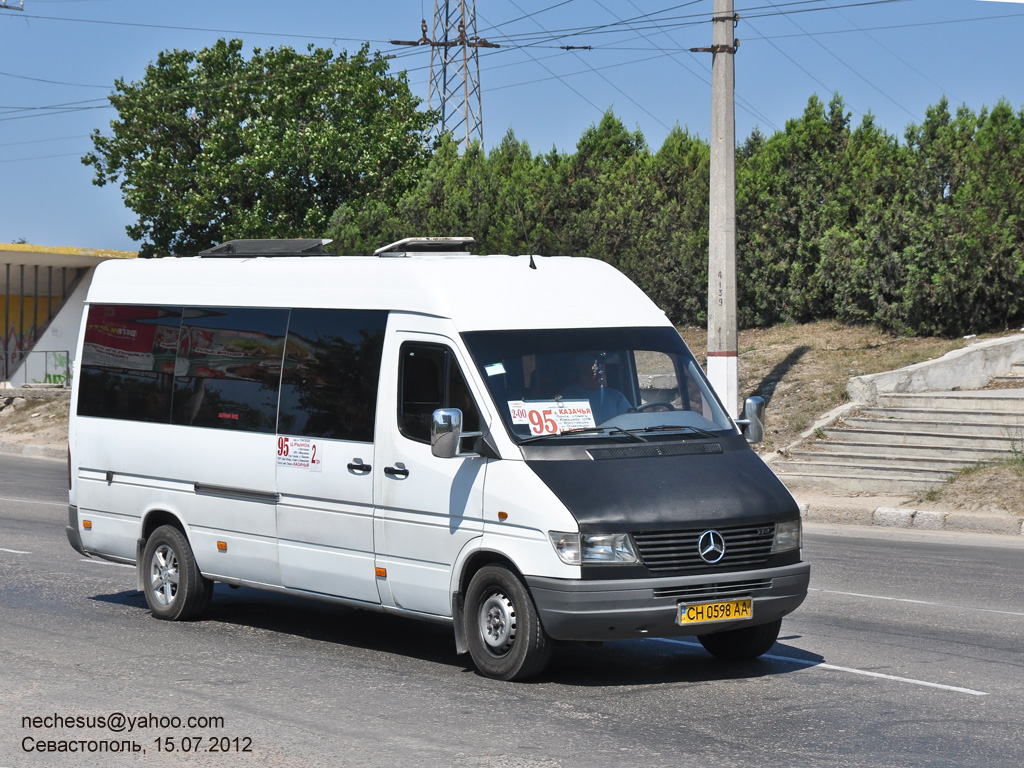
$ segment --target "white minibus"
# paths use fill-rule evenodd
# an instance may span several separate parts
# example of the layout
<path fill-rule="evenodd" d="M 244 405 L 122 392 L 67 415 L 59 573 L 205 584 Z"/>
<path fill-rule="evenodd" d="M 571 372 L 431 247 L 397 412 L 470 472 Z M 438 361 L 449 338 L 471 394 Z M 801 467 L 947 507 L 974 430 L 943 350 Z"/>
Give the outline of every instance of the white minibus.
<path fill-rule="evenodd" d="M 296 594 L 452 626 L 457 652 L 468 652 L 482 675 L 521 680 L 543 671 L 557 643 L 693 635 L 718 658 L 751 658 L 766 652 L 778 637 L 781 619 L 806 598 L 810 566 L 802 561 L 800 512 L 792 496 L 747 443 L 759 438 L 761 405 L 751 398 L 741 422 L 731 420 L 669 319 L 631 281 L 602 261 L 579 258 L 461 253 L 465 238 L 403 240 L 369 257 L 327 256 L 322 241 L 232 241 L 195 257 L 108 261 L 97 268 L 88 295 L 74 367 L 69 443 L 69 542 L 79 553 L 137 566 L 138 585 L 155 617 L 168 620 L 197 619 L 208 606 L 216 582 Z"/>

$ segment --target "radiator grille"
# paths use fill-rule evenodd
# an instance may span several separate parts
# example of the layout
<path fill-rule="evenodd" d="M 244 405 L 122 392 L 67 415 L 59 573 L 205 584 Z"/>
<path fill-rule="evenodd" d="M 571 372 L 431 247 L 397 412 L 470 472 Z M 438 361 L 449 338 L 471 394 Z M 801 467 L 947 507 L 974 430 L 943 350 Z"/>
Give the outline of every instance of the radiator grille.
<path fill-rule="evenodd" d="M 633 533 L 633 536 L 645 565 L 653 572 L 673 571 L 714 567 L 720 569 L 754 566 L 765 563 L 770 554 L 775 532 L 775 523 L 762 525 L 716 528 L 725 540 L 725 554 L 719 562 L 711 565 L 702 560 L 698 552 L 698 539 L 707 528 L 662 532 Z"/>
<path fill-rule="evenodd" d="M 731 598 L 750 595 L 754 591 L 771 589 L 772 579 L 753 580 L 674 587 L 659 588 L 654 590 L 654 598 L 675 598 L 689 602 Z"/>

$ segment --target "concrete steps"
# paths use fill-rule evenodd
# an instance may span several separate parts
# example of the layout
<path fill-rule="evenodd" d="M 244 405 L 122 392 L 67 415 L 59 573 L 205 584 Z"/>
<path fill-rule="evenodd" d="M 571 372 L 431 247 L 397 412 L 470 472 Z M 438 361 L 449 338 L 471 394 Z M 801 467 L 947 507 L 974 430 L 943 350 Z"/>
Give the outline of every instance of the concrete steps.
<path fill-rule="evenodd" d="M 926 417 L 918 419 L 906 418 L 877 418 L 857 417 L 844 419 L 844 427 L 854 430 L 926 434 L 936 433 L 947 434 L 953 431 L 957 433 L 973 437 L 993 437 L 1024 441 L 1024 421 L 1009 423 L 969 418 L 958 421 L 951 420 L 959 417 L 947 414 L 941 421 L 933 412 Z M 977 412 L 981 416 L 991 416 L 986 412 Z"/>
<path fill-rule="evenodd" d="M 992 381 L 994 383 L 1004 385 L 1024 386 L 1024 363 L 1017 363 L 1012 366 L 1010 371 L 1007 375 L 994 377 Z"/>
<path fill-rule="evenodd" d="M 860 417 L 869 418 L 909 420 L 919 424 L 930 422 L 942 422 L 949 415 L 944 411 L 937 411 L 929 408 L 875 407 L 864 407 L 858 411 Z M 993 410 L 993 411 L 973 411 L 970 418 L 971 423 L 980 424 L 1017 425 L 1024 429 L 1024 412 L 1004 411 Z M 1024 378 L 1020 382 L 1024 386 Z"/>
<path fill-rule="evenodd" d="M 826 429 L 806 448 L 792 451 L 785 459 L 775 462 L 772 467 L 789 487 L 817 488 L 843 492 L 888 495 L 914 495 L 939 486 L 963 468 L 978 463 L 988 463 L 1024 456 L 1024 365 L 1015 365 L 1010 373 L 1021 385 L 1020 389 L 880 395 L 878 405 L 866 407 Z"/>
<path fill-rule="evenodd" d="M 895 429 L 864 429 L 839 427 L 825 429 L 824 433 L 829 440 L 851 440 L 870 443 L 881 443 L 894 446 L 931 446 L 965 448 L 978 448 L 1007 451 L 1011 457 L 1014 447 L 1024 454 L 1024 438 L 1009 435 L 1005 436 L 976 434 L 973 430 L 958 431 L 964 427 L 961 422 L 949 423 L 946 430 L 924 431 L 910 431 Z"/>

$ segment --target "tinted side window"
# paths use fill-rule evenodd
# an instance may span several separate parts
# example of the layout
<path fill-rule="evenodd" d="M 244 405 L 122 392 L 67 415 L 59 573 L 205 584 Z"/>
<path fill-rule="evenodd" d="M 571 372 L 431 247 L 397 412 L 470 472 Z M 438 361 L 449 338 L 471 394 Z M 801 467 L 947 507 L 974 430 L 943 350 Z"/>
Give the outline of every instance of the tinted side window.
<path fill-rule="evenodd" d="M 400 353 L 399 427 L 402 434 L 411 439 L 429 443 L 431 415 L 437 408 L 460 408 L 463 413 L 463 430 L 468 431 L 479 431 L 480 416 L 464 377 L 452 353 L 445 346 L 407 343 L 402 345 Z"/>
<path fill-rule="evenodd" d="M 259 308 L 185 308 L 178 348 L 177 368 L 173 394 L 172 423 L 176 424 L 270 433 L 275 431 L 284 342 L 288 319 L 288 310 Z"/>
<path fill-rule="evenodd" d="M 87 314 L 80 374 L 78 409 L 79 415 L 151 422 L 169 423 L 171 411 L 171 397 L 182 312 L 182 307 L 151 307 L 108 305 L 91 305 Z"/>
<path fill-rule="evenodd" d="M 373 442 L 377 391 L 387 311 L 296 309 L 291 312 L 284 362 L 278 425 L 278 433 L 366 442 Z"/>

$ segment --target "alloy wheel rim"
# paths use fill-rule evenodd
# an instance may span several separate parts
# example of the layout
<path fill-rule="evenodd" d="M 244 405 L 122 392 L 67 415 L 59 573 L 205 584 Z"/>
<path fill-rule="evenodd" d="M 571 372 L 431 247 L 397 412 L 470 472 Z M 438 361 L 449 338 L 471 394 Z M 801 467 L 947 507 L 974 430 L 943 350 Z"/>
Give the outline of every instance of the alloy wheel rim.
<path fill-rule="evenodd" d="M 159 605 L 166 607 L 173 602 L 177 594 L 179 583 L 179 573 L 178 558 L 174 550 L 166 544 L 161 544 L 155 551 L 151 560 L 150 575 L 150 588 L 153 596 Z"/>

